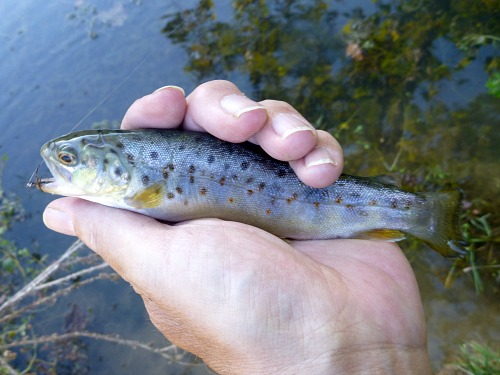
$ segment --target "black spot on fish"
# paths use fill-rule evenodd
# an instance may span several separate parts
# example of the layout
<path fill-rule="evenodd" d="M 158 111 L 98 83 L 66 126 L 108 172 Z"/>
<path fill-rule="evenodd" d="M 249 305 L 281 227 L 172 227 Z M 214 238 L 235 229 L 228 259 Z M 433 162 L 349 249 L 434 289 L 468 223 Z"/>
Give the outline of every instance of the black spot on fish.
<path fill-rule="evenodd" d="M 247 178 L 246 182 L 247 184 L 251 184 L 254 180 L 254 178 L 252 177 L 248 177 L 250 178 Z"/>
<path fill-rule="evenodd" d="M 233 176 L 232 174 L 232 178 L 234 181 L 238 181 L 239 178 L 238 175 L 234 174 Z"/>
<path fill-rule="evenodd" d="M 169 175 L 169 172 L 165 169 L 167 168 L 163 168 L 162 171 L 162 175 L 164 179 L 168 179 Z"/>
<path fill-rule="evenodd" d="M 398 207 L 397 201 L 394 199 L 391 201 L 391 208 L 395 208 L 394 209 Z"/>
<path fill-rule="evenodd" d="M 249 168 L 250 163 L 246 161 L 244 162 L 242 162 L 241 165 L 240 164 L 242 170 L 245 170 Z"/>
<path fill-rule="evenodd" d="M 122 149 L 124 148 L 124 144 L 121 142 L 117 142 L 116 145 L 116 147 Z"/>
<path fill-rule="evenodd" d="M 275 173 L 277 177 L 282 178 L 286 176 L 287 172 L 285 168 L 279 168 Z"/>
<path fill-rule="evenodd" d="M 106 158 L 104 158 L 103 161 L 104 164 L 108 164 L 109 162 L 110 161 Z"/>
<path fill-rule="evenodd" d="M 185 145 L 183 144 L 179 146 L 178 149 L 179 150 L 181 151 L 185 149 Z"/>
<path fill-rule="evenodd" d="M 183 191 L 181 187 L 176 187 L 176 190 L 178 194 L 182 194 Z"/>
<path fill-rule="evenodd" d="M 183 203 L 184 203 L 185 207 L 186 206 L 188 205 L 188 201 L 186 198 Z"/>
<path fill-rule="evenodd" d="M 86 139 L 84 138 L 83 137 L 80 141 L 80 143 L 83 147 L 84 146 L 88 143 Z"/>
<path fill-rule="evenodd" d="M 123 172 L 121 168 L 117 167 L 114 170 L 114 174 L 118 177 L 120 177 L 121 176 Z"/>
<path fill-rule="evenodd" d="M 271 210 L 270 209 L 266 209 L 265 213 L 268 215 L 272 214 L 271 213 Z"/>
<path fill-rule="evenodd" d="M 195 180 L 194 176 L 189 176 L 189 182 L 192 184 L 194 184 Z"/>
<path fill-rule="evenodd" d="M 207 192 L 207 188 L 203 187 L 200 189 L 200 194 L 202 195 L 206 195 Z"/>
<path fill-rule="evenodd" d="M 211 164 L 215 161 L 215 156 L 211 154 L 211 155 L 208 156 L 207 161 L 210 165 Z"/>
<path fill-rule="evenodd" d="M 248 188 L 247 193 L 250 197 L 253 193 L 253 190 L 249 189 Z"/>
<path fill-rule="evenodd" d="M 220 178 L 219 183 L 222 187 L 225 183 L 225 177 L 221 177 L 223 178 Z"/>
<path fill-rule="evenodd" d="M 135 165 L 135 159 L 134 155 L 127 153 L 126 156 L 128 162 L 133 166 Z"/>
<path fill-rule="evenodd" d="M 115 155 L 119 154 L 117 152 L 117 151 L 111 148 L 110 150 L 109 148 L 109 152 Z"/>
<path fill-rule="evenodd" d="M 350 204 L 346 204 L 345 207 L 348 209 L 352 209 L 353 207 L 354 206 Z"/>
<path fill-rule="evenodd" d="M 175 167 L 173 163 L 169 163 L 167 166 L 170 171 L 174 171 L 175 169 Z"/>
<path fill-rule="evenodd" d="M 150 158 L 153 160 L 157 160 L 159 156 L 157 151 L 152 151 L 150 154 Z"/>
<path fill-rule="evenodd" d="M 233 197 L 229 197 L 228 200 L 229 203 L 234 203 L 234 198 Z"/>
<path fill-rule="evenodd" d="M 318 202 L 313 202 L 313 205 L 316 206 L 314 207 L 318 209 L 320 205 L 320 203 Z"/>
<path fill-rule="evenodd" d="M 168 199 L 173 199 L 175 197 L 174 193 L 170 192 L 168 192 L 166 196 L 167 196 Z"/>
<path fill-rule="evenodd" d="M 369 205 L 372 206 L 376 206 L 377 205 L 377 201 L 373 200 L 371 201 L 369 201 Z"/>
<path fill-rule="evenodd" d="M 338 196 L 337 196 L 335 200 L 335 201 L 337 204 L 341 204 L 342 202 L 342 197 Z"/>
<path fill-rule="evenodd" d="M 189 168 L 189 173 L 191 173 L 191 174 L 195 172 L 195 170 L 196 170 L 194 165 L 190 165 Z"/>
<path fill-rule="evenodd" d="M 266 187 L 266 184 L 263 182 L 261 182 L 258 187 L 258 190 L 261 191 Z"/>
<path fill-rule="evenodd" d="M 410 199 L 406 199 L 405 202 L 404 209 L 406 210 L 410 210 L 412 206 L 412 201 Z"/>
<path fill-rule="evenodd" d="M 149 184 L 150 180 L 149 176 L 145 175 L 144 174 L 141 178 L 141 181 L 144 186 L 147 186 Z"/>

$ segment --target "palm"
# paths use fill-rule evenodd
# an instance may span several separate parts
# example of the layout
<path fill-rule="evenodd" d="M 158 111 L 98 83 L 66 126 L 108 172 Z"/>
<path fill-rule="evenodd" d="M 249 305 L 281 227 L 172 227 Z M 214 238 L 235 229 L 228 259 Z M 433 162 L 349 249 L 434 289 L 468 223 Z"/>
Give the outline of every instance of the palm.
<path fill-rule="evenodd" d="M 170 291 L 166 294 L 159 291 L 152 301 L 147 297 L 145 301 L 153 321 L 171 340 L 203 357 L 203 347 L 193 347 L 183 333 L 171 335 L 178 323 L 176 317 L 184 321 L 186 311 L 196 316 L 201 336 L 209 330 L 226 331 L 228 341 L 234 340 L 251 347 L 262 346 L 271 353 L 292 340 L 298 342 L 322 329 L 326 341 L 335 342 L 335 335 L 363 333 L 371 339 L 364 344 L 416 346 L 425 345 L 425 330 L 418 290 L 411 270 L 406 259 L 395 245 L 377 242 L 352 240 L 296 241 L 288 243 L 266 232 L 244 224 L 211 219 L 204 219 L 183 223 L 167 230 L 169 240 L 160 244 L 160 257 L 168 256 L 168 260 L 153 260 L 168 265 L 169 269 L 156 281 L 168 285 L 185 285 L 182 290 Z M 266 321 L 265 333 L 254 329 Z M 279 331 L 282 325 L 288 328 L 284 331 Z M 165 306 L 170 313 L 165 314 Z"/>

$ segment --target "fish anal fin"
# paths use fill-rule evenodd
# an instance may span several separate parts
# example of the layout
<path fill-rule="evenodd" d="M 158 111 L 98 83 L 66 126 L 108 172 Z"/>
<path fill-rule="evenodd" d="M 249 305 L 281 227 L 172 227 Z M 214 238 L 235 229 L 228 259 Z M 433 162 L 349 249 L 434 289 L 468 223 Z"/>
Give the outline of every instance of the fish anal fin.
<path fill-rule="evenodd" d="M 125 202 L 132 207 L 139 209 L 154 208 L 160 206 L 165 196 L 165 183 L 160 181 L 146 187 L 130 197 L 125 198 Z"/>
<path fill-rule="evenodd" d="M 382 241 L 393 242 L 402 240 L 407 236 L 402 232 L 397 230 L 387 229 L 373 229 L 373 230 L 362 232 L 356 235 L 356 238 Z"/>

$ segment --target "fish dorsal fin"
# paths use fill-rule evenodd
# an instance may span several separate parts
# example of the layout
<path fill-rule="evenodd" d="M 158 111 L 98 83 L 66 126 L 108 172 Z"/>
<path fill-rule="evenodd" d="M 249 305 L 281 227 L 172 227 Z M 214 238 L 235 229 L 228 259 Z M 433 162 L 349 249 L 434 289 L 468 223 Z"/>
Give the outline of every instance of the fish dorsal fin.
<path fill-rule="evenodd" d="M 380 241 L 394 242 L 402 240 L 405 238 L 405 234 L 397 230 L 387 229 L 376 229 L 368 231 L 359 233 L 354 237 L 361 239 L 377 240 Z"/>
<path fill-rule="evenodd" d="M 373 180 L 379 183 L 381 183 L 387 185 L 392 185 L 401 188 L 402 184 L 401 177 L 398 175 L 394 173 L 389 173 L 391 174 L 376 175 L 378 176 L 369 177 Z"/>
<path fill-rule="evenodd" d="M 130 197 L 125 198 L 125 202 L 132 207 L 139 209 L 154 208 L 160 206 L 165 196 L 165 186 L 164 182 L 160 181 L 146 187 Z"/>

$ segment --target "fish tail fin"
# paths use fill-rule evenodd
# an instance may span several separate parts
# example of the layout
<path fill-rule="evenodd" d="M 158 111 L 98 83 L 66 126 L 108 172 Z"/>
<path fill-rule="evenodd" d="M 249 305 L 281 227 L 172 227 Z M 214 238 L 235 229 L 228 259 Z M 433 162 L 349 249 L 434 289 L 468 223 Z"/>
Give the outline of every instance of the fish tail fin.
<path fill-rule="evenodd" d="M 423 217 L 418 221 L 426 223 L 423 225 L 416 225 L 407 232 L 422 240 L 432 248 L 445 257 L 454 258 L 459 258 L 467 255 L 467 250 L 463 247 L 468 244 L 461 239 L 459 220 L 461 192 L 457 191 L 449 191 L 445 192 L 439 192 L 421 193 L 427 203 L 426 205 L 427 209 L 422 212 Z"/>

